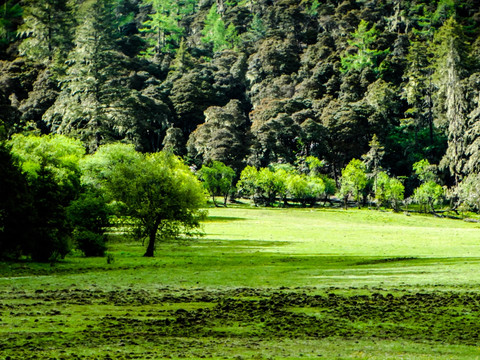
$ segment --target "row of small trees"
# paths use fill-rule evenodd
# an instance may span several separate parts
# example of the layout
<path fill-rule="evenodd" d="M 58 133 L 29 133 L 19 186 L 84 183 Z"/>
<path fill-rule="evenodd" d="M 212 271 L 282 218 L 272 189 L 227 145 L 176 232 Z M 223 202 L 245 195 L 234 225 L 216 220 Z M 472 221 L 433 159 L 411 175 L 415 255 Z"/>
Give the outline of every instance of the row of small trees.
<path fill-rule="evenodd" d="M 467 178 L 455 188 L 450 190 L 440 185 L 436 172 L 437 167 L 424 159 L 415 163 L 412 168 L 418 183 L 410 198 L 405 199 L 405 187 L 401 179 L 391 176 L 385 171 L 377 169 L 369 169 L 365 161 L 357 159 L 352 159 L 343 170 L 337 186 L 335 180 L 320 172 L 324 163 L 313 156 L 309 156 L 301 161 L 297 167 L 287 164 L 273 164 L 268 167 L 260 168 L 249 166 L 243 169 L 235 186 L 234 182 L 236 175 L 233 169 L 218 161 L 213 161 L 203 167 L 198 171 L 198 175 L 217 207 L 215 196 L 221 196 L 225 206 L 229 196 L 250 197 L 256 205 L 267 206 L 273 206 L 277 201 L 282 206 L 288 206 L 289 202 L 299 203 L 302 207 L 313 206 L 319 201 L 330 202 L 334 199 L 339 200 L 347 207 L 350 201 L 356 202 L 359 207 L 367 203 L 399 211 L 402 205 L 407 205 L 413 202 L 419 205 L 422 212 L 435 212 L 435 206 L 450 198 L 454 209 L 461 205 L 470 210 L 478 210 L 480 194 L 476 189 L 480 188 L 477 177 L 471 176 Z"/>
<path fill-rule="evenodd" d="M 166 152 L 144 154 L 136 151 L 132 145 L 114 144 L 101 146 L 94 155 L 85 155 L 85 148 L 80 141 L 62 136 L 30 136 L 17 135 L 5 144 L 0 142 L 0 253 L 0 257 L 17 258 L 27 256 L 39 261 L 54 261 L 65 256 L 74 246 L 88 255 L 103 255 L 106 249 L 104 232 L 113 214 L 128 219 L 137 238 L 148 240 L 145 256 L 153 256 L 157 237 L 174 237 L 180 234 L 192 234 L 199 226 L 204 213 L 205 195 L 201 184 L 186 165 L 178 157 Z"/>

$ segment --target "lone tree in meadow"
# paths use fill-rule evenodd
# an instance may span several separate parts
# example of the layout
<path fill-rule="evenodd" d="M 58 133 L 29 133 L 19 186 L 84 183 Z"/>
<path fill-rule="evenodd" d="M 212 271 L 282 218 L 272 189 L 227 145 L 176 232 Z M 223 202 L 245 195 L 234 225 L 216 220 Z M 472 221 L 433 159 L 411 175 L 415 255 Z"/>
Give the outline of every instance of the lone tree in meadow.
<path fill-rule="evenodd" d="M 205 204 L 205 195 L 200 183 L 187 166 L 171 153 L 163 152 L 148 154 L 143 154 L 136 151 L 132 145 L 118 144 L 108 144 L 100 147 L 96 153 L 86 158 L 82 165 L 84 172 L 83 181 L 99 188 L 104 192 L 107 201 L 115 202 L 121 214 L 130 217 L 135 223 L 134 232 L 140 238 L 148 237 L 147 249 L 144 256 L 153 257 L 157 237 L 164 238 L 175 237 L 181 234 L 193 235 L 195 229 L 199 228 L 201 220 L 205 214 L 202 208 Z"/>

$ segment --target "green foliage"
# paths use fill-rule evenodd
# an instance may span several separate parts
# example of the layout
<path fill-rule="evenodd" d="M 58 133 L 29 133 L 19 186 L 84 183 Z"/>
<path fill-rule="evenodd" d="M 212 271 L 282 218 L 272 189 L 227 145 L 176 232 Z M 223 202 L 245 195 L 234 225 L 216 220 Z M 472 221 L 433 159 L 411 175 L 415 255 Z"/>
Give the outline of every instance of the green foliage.
<path fill-rule="evenodd" d="M 414 201 L 421 205 L 426 213 L 428 211 L 435 212 L 435 205 L 440 204 L 444 197 L 445 193 L 443 187 L 433 181 L 428 181 L 423 183 L 417 188 L 414 191 L 413 197 Z"/>
<path fill-rule="evenodd" d="M 83 157 L 85 150 L 80 141 L 58 135 L 42 136 L 28 135 L 30 136 L 16 135 L 9 142 L 13 154 L 19 159 L 19 163 L 26 177 L 33 199 L 34 214 L 30 231 L 32 235 L 23 249 L 23 254 L 31 256 L 34 260 L 43 261 L 54 261 L 65 256 L 71 249 L 70 237 L 72 229 L 68 220 L 66 210 L 71 201 L 77 197 L 80 191 L 80 175 L 79 161 Z"/>
<path fill-rule="evenodd" d="M 205 196 L 201 185 L 188 167 L 172 154 L 162 152 L 146 155 L 136 152 L 132 146 L 120 144 L 111 144 L 100 147 L 96 153 L 85 159 L 82 165 L 84 172 L 84 182 L 102 190 L 107 200 L 117 202 L 123 215 L 130 216 L 135 222 L 136 233 L 140 238 L 148 237 L 148 244 L 145 256 L 153 256 L 157 236 L 163 239 L 178 236 L 182 233 L 193 236 L 193 231 L 200 226 L 199 222 L 205 214 L 201 209 L 205 203 Z"/>
<path fill-rule="evenodd" d="M 213 52 L 217 52 L 235 47 L 239 41 L 238 35 L 235 27 L 232 23 L 226 26 L 220 14 L 218 13 L 217 4 L 214 2 L 205 20 L 204 27 L 202 31 L 202 41 L 205 43 L 211 43 L 213 46 Z"/>
<path fill-rule="evenodd" d="M 281 199 L 285 197 L 286 186 L 285 181 L 285 171 L 273 171 L 268 168 L 262 168 L 259 170 L 251 166 L 247 166 L 241 173 L 239 182 L 237 183 L 237 187 L 242 195 L 249 196 L 254 200 L 255 204 L 258 204 L 268 206 L 272 206 L 276 200 L 277 196 L 280 195 Z"/>
<path fill-rule="evenodd" d="M 320 170 L 324 167 L 325 163 L 325 162 L 321 160 L 314 156 L 307 156 L 305 160 L 306 163 L 310 172 L 310 174 L 316 176 L 320 174 Z"/>
<path fill-rule="evenodd" d="M 413 200 L 422 206 L 425 212 L 429 211 L 434 212 L 435 210 L 435 205 L 439 204 L 443 200 L 445 193 L 443 187 L 436 182 L 437 178 L 436 171 L 437 167 L 435 165 L 431 165 L 426 158 L 413 164 L 413 169 L 415 173 L 421 181 L 421 185 L 414 190 Z"/>
<path fill-rule="evenodd" d="M 226 206 L 228 196 L 232 188 L 235 175 L 235 171 L 230 167 L 218 161 L 213 161 L 208 165 L 203 165 L 199 172 L 199 177 L 203 182 L 206 189 L 212 197 L 215 206 L 217 206 L 215 199 L 215 195 L 223 196 L 224 202 L 224 206 Z"/>
<path fill-rule="evenodd" d="M 285 181 L 286 185 L 287 192 L 291 199 L 298 202 L 303 206 L 310 204 L 312 207 L 325 193 L 326 186 L 321 178 L 313 176 L 309 176 L 302 174 L 288 174 Z"/>
<path fill-rule="evenodd" d="M 3 5 L 0 6 L 0 45 L 8 44 L 14 40 L 16 35 L 16 30 L 15 21 L 22 17 L 23 10 L 19 3 L 14 0 L 6 0 Z"/>
<path fill-rule="evenodd" d="M 58 175 L 54 173 L 46 167 L 42 166 L 36 173 L 35 181 L 29 180 L 34 200 L 35 213 L 32 233 L 32 237 L 29 241 L 25 250 L 24 254 L 30 255 L 33 260 L 43 262 L 54 262 L 59 259 L 65 257 L 70 251 L 72 247 L 70 239 L 72 229 L 69 223 L 66 213 L 66 208 L 75 194 L 70 192 L 70 189 L 57 183 Z"/>
<path fill-rule="evenodd" d="M 267 30 L 265 25 L 264 22 L 259 14 L 255 13 L 249 25 L 249 27 L 247 33 L 243 36 L 249 38 L 250 40 L 254 42 L 264 38 L 266 36 Z"/>
<path fill-rule="evenodd" d="M 42 136 L 30 135 L 26 136 L 17 134 L 8 142 L 12 149 L 13 154 L 19 159 L 22 170 L 26 175 L 29 182 L 33 183 L 36 179 L 40 177 L 39 172 L 47 172 L 53 176 L 55 183 L 62 187 L 65 193 L 64 196 L 73 198 L 78 193 L 80 184 L 80 175 L 79 162 L 86 150 L 80 141 L 61 135 L 54 135 Z"/>
<path fill-rule="evenodd" d="M 23 24 L 18 30 L 21 36 L 25 38 L 20 46 L 20 51 L 31 59 L 36 60 L 41 59 L 50 63 L 55 58 L 60 62 L 65 61 L 66 56 L 70 48 L 73 31 L 74 21 L 72 14 L 71 2 L 67 0 L 46 0 L 42 1 L 30 0 L 24 0 Z"/>
<path fill-rule="evenodd" d="M 70 53 L 68 59 L 69 66 L 63 79 L 61 92 L 57 98 L 55 103 L 43 116 L 44 121 L 57 133 L 65 134 L 79 138 L 87 144 L 90 151 L 95 150 L 101 143 L 124 137 L 130 128 L 136 128 L 133 124 L 135 116 L 133 106 L 137 105 L 133 93 L 118 81 L 123 71 L 116 45 L 117 27 L 114 14 L 115 4 L 113 0 L 93 0 L 83 3 L 80 14 L 82 21 L 75 32 L 75 47 Z"/>
<path fill-rule="evenodd" d="M 405 189 L 401 181 L 396 178 L 391 177 L 390 178 L 386 172 L 379 172 L 376 179 L 375 194 L 375 199 L 378 203 L 380 205 L 391 207 L 395 211 L 399 211 L 402 200 L 403 202 Z"/>
<path fill-rule="evenodd" d="M 437 8 L 433 14 L 432 19 L 434 23 L 437 23 L 442 24 L 450 18 L 454 16 L 455 14 L 455 1 L 453 0 L 440 0 L 437 5 Z"/>
<path fill-rule="evenodd" d="M 415 174 L 417 175 L 421 182 L 435 181 L 437 177 L 436 175 L 436 171 L 437 167 L 435 165 L 431 165 L 428 160 L 424 159 L 421 160 L 413 164 L 413 169 Z"/>
<path fill-rule="evenodd" d="M 247 120 L 242 109 L 241 104 L 238 100 L 231 100 L 225 107 L 210 107 L 204 112 L 206 120 L 204 124 L 199 125 L 195 131 L 191 134 L 187 145 L 190 157 L 195 158 L 205 164 L 211 161 L 219 161 L 229 166 L 238 171 L 243 167 L 243 161 L 248 151 L 248 134 L 245 134 L 247 126 Z"/>
<path fill-rule="evenodd" d="M 106 237 L 104 233 L 105 229 L 110 224 L 109 219 L 110 211 L 107 206 L 105 200 L 101 195 L 91 190 L 87 190 L 87 192 L 83 193 L 80 197 L 72 202 L 67 209 L 67 215 L 70 222 L 74 228 L 73 239 L 77 248 L 84 252 L 85 256 L 104 256 L 106 249 L 105 241 Z"/>
<path fill-rule="evenodd" d="M 189 12 L 188 5 L 190 8 L 195 5 L 191 1 L 186 4 L 187 8 L 183 8 L 177 1 L 167 0 L 143 0 L 145 4 L 151 5 L 154 13 L 149 15 L 149 19 L 142 23 L 143 26 L 140 31 L 149 35 L 147 38 L 148 48 L 141 54 L 148 58 L 158 58 L 161 53 L 167 53 L 174 52 L 177 48 L 184 31 L 184 29 L 178 25 L 181 18 L 181 10 Z"/>
<path fill-rule="evenodd" d="M 368 31 L 369 24 L 366 20 L 361 20 L 356 31 L 350 34 L 351 38 L 348 42 L 351 47 L 357 51 L 353 53 L 344 55 L 341 59 L 342 69 L 344 72 L 352 70 L 360 71 L 367 67 L 371 68 L 378 72 L 381 61 L 390 51 L 389 49 L 383 50 L 378 50 L 373 48 L 377 40 L 379 33 L 374 24 Z"/>
<path fill-rule="evenodd" d="M 464 173 L 466 158 L 466 134 L 468 126 L 466 118 L 467 106 L 465 99 L 465 91 L 462 82 L 467 69 L 471 63 L 469 56 L 469 44 L 461 25 L 451 17 L 438 31 L 435 35 L 432 47 L 435 58 L 433 78 L 438 90 L 436 96 L 437 125 L 444 129 L 448 137 L 448 146 L 445 154 L 440 164 L 441 168 L 448 168 L 457 183 Z"/>
<path fill-rule="evenodd" d="M 454 193 L 457 198 L 460 205 L 463 210 L 471 211 L 480 212 L 480 174 L 471 173 L 461 181 L 454 190 Z"/>
<path fill-rule="evenodd" d="M 360 202 L 363 196 L 363 190 L 366 188 L 368 181 L 365 164 L 361 161 L 357 159 L 352 159 L 342 171 L 342 176 L 340 179 L 340 185 L 339 196 L 344 199 L 345 204 L 346 204 L 350 195 L 357 203 L 360 207 Z"/>

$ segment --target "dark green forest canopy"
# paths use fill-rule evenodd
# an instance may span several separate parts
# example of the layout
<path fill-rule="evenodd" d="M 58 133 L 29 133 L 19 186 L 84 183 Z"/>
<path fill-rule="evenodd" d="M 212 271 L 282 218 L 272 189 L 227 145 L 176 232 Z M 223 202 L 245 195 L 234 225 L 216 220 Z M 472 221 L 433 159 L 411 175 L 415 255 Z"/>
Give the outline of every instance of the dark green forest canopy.
<path fill-rule="evenodd" d="M 294 163 L 299 157 L 314 156 L 325 161 L 324 171 L 336 179 L 350 160 L 366 154 L 374 134 L 385 151 L 380 167 L 397 176 L 411 176 L 413 163 L 425 158 L 441 167 L 443 182 L 452 184 L 479 170 L 480 138 L 480 63 L 480 10 L 475 1 L 367 0 L 201 0 L 7 0 L 0 8 L 0 118 L 3 138 L 24 131 L 65 134 L 82 140 L 91 153 L 102 144 L 120 140 L 134 144 L 139 151 L 154 152 L 166 146 L 198 166 L 213 159 L 224 162 L 238 172 L 247 165 L 262 166 L 277 162 Z"/>

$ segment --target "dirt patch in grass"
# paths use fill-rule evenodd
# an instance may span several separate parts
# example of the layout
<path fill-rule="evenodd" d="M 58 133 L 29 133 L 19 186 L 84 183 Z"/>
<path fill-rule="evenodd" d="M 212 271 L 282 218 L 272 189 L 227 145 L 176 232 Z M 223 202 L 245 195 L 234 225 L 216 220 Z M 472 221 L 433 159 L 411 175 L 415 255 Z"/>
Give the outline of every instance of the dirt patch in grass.
<path fill-rule="evenodd" d="M 158 358 L 208 358 L 232 356 L 241 348 L 243 353 L 262 358 L 282 355 L 268 348 L 267 343 L 276 343 L 292 340 L 312 341 L 329 338 L 356 341 L 363 339 L 376 339 L 381 342 L 393 339 L 419 343 L 438 343 L 456 345 L 477 346 L 480 334 L 480 293 L 448 293 L 444 292 L 391 294 L 384 292 L 373 292 L 363 295 L 347 295 L 328 292 L 320 294 L 308 289 L 293 289 L 271 290 L 244 288 L 216 291 L 202 289 L 176 290 L 168 288 L 152 291 L 125 289 L 113 291 L 91 290 L 70 288 L 56 291 L 0 291 L 0 353 L 10 359 L 91 359 L 101 357 L 107 359 Z M 237 344 L 228 348 L 227 344 Z M 256 352 L 261 346 L 262 352 Z"/>

